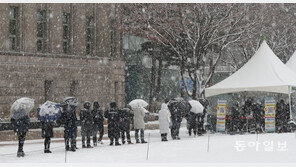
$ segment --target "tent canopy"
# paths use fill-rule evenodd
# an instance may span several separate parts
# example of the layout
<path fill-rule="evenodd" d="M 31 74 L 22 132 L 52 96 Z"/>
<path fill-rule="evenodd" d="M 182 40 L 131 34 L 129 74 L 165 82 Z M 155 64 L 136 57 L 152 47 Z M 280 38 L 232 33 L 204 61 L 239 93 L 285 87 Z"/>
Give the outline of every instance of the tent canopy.
<path fill-rule="evenodd" d="M 291 56 L 289 60 L 286 64 L 292 71 L 296 73 L 296 50 L 292 56 Z"/>
<path fill-rule="evenodd" d="M 287 94 L 291 94 L 291 86 L 296 86 L 296 74 L 285 65 L 273 52 L 264 40 L 260 47 L 254 55 L 246 64 L 233 74 L 227 78 L 220 82 L 210 87 L 205 89 L 205 96 L 208 97 L 221 94 L 248 91 L 259 91 L 280 93 Z"/>

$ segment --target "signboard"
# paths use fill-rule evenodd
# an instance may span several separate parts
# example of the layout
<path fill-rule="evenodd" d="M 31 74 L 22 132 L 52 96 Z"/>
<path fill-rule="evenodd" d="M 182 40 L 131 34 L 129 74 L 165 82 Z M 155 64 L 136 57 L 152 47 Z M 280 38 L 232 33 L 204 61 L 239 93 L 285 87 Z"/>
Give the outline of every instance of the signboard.
<path fill-rule="evenodd" d="M 217 107 L 217 119 L 216 130 L 219 132 L 224 132 L 225 130 L 225 125 L 227 109 L 227 100 L 218 100 Z"/>
<path fill-rule="evenodd" d="M 275 100 L 272 98 L 269 98 L 265 99 L 265 109 L 264 107 L 265 115 L 265 131 L 268 132 L 275 132 L 275 118 L 276 104 Z"/>

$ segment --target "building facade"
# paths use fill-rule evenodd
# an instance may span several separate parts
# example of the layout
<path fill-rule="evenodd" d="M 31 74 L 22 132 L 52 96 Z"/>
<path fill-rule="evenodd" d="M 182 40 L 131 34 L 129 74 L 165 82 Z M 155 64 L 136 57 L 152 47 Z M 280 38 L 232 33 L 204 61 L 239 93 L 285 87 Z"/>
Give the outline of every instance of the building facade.
<path fill-rule="evenodd" d="M 29 114 L 32 117 L 36 116 L 36 109 L 41 104 L 48 100 L 58 102 L 62 101 L 63 97 L 72 96 L 78 97 L 80 109 L 84 101 L 99 101 L 101 108 L 106 109 L 111 101 L 116 101 L 119 106 L 124 106 L 124 85 L 125 65 L 122 59 L 122 45 L 121 34 L 117 29 L 117 24 L 120 19 L 117 14 L 119 6 L 118 4 L 0 4 L 0 114 L 0 118 L 3 119 L 9 118 L 9 110 L 12 103 L 20 97 L 29 97 L 35 99 L 35 109 Z"/>

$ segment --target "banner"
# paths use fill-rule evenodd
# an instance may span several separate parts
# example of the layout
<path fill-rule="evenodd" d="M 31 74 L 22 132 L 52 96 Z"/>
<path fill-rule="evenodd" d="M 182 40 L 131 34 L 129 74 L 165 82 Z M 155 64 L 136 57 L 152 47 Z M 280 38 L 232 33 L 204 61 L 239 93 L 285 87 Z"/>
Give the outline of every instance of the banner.
<path fill-rule="evenodd" d="M 218 100 L 217 107 L 217 119 L 216 130 L 219 132 L 224 132 L 225 130 L 225 124 L 227 108 L 227 100 Z"/>
<path fill-rule="evenodd" d="M 276 104 L 275 100 L 272 98 L 266 98 L 265 101 L 265 109 L 264 107 L 265 115 L 265 131 L 268 132 L 275 132 L 275 118 Z"/>

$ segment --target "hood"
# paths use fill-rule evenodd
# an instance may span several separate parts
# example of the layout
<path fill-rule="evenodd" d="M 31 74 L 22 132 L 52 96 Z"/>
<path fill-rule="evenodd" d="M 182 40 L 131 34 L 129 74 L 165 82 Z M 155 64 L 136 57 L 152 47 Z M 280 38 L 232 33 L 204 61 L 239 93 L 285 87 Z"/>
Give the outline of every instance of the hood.
<path fill-rule="evenodd" d="M 165 110 L 166 109 L 167 110 L 168 109 L 168 105 L 166 103 L 162 103 L 161 108 L 161 110 Z"/>

